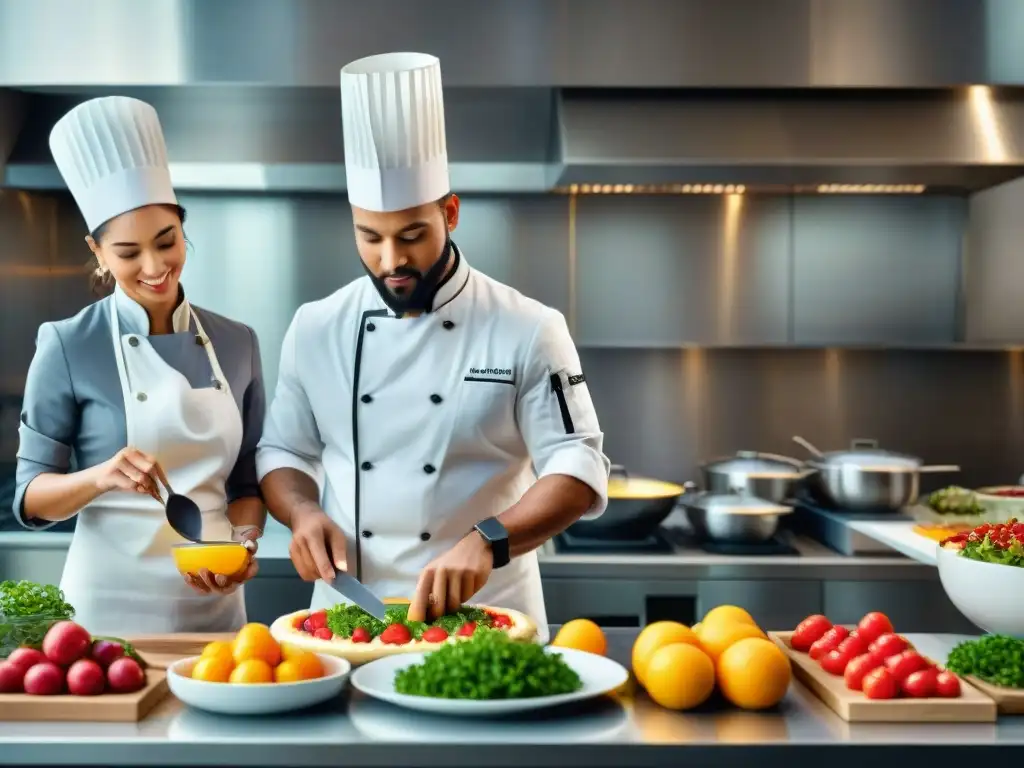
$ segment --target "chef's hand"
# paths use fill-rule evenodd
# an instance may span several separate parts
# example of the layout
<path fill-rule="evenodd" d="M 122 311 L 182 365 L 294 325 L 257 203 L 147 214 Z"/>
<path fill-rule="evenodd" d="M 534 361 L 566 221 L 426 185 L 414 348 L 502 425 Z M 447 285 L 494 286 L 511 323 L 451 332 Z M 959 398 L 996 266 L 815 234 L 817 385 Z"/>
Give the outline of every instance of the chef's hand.
<path fill-rule="evenodd" d="M 163 471 L 154 457 L 130 446 L 121 450 L 110 459 L 96 468 L 96 487 L 101 493 L 116 490 L 141 493 L 160 499 L 157 480 L 164 478 Z"/>
<path fill-rule="evenodd" d="M 347 571 L 346 539 L 341 529 L 326 513 L 319 509 L 310 509 L 292 513 L 292 537 L 289 549 L 289 554 L 296 569 L 301 578 L 306 581 L 314 581 L 321 579 L 329 583 L 335 578 L 336 570 Z"/>
<path fill-rule="evenodd" d="M 255 538 L 259 535 L 259 531 L 253 530 L 242 535 L 243 543 L 249 554 L 245 563 L 235 574 L 228 576 L 221 574 L 213 574 L 207 569 L 202 569 L 197 573 L 190 573 L 185 575 L 185 582 L 196 591 L 202 594 L 214 593 L 224 595 L 231 594 L 242 584 L 254 577 L 258 571 L 258 564 L 255 558 L 258 547 L 258 543 Z"/>
<path fill-rule="evenodd" d="M 409 621 L 421 621 L 432 620 L 456 611 L 487 583 L 493 567 L 493 554 L 489 545 L 476 531 L 472 531 L 450 550 L 430 563 L 421 574 L 408 614 Z"/>

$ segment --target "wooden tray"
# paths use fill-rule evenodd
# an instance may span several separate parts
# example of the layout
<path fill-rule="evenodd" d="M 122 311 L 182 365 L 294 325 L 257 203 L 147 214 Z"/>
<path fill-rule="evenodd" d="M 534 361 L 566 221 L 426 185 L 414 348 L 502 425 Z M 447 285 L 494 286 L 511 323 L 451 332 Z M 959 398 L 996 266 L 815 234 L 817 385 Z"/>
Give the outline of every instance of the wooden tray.
<path fill-rule="evenodd" d="M 68 695 L 46 696 L 32 696 L 24 694 L 0 694 L 0 721 L 80 721 L 103 722 L 139 722 L 168 694 L 168 689 L 165 672 L 158 669 L 147 669 L 147 685 L 138 692 L 127 694 L 105 694 L 85 697 Z"/>
<path fill-rule="evenodd" d="M 976 688 L 995 702 L 999 713 L 1007 715 L 1019 715 L 1024 714 L 1024 690 L 1005 688 L 988 683 L 973 676 L 967 676 L 967 680 Z"/>
<path fill-rule="evenodd" d="M 870 700 L 860 692 L 848 690 L 843 679 L 825 672 L 808 654 L 793 650 L 790 642 L 793 632 L 770 632 L 769 636 L 781 647 L 790 659 L 795 677 L 840 717 L 847 722 L 917 722 L 992 723 L 998 719 L 996 702 L 965 681 L 961 680 L 962 697 L 954 699 L 929 698 L 921 699 Z"/>

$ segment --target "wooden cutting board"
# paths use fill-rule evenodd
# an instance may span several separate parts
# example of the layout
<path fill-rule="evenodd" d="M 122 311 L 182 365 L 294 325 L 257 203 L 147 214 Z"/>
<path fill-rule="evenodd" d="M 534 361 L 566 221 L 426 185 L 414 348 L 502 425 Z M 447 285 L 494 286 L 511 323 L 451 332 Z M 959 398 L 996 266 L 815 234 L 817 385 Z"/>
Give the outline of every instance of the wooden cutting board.
<path fill-rule="evenodd" d="M 849 722 L 914 722 L 993 723 L 998 719 L 996 702 L 966 681 L 961 679 L 961 697 L 954 699 L 943 698 L 875 700 L 868 699 L 862 692 L 847 689 L 843 678 L 829 674 L 805 653 L 793 650 L 790 642 L 793 632 L 770 632 L 769 636 L 789 657 L 795 678 L 819 698 L 842 719 Z"/>
<path fill-rule="evenodd" d="M 980 691 L 994 701 L 1000 714 L 1011 715 L 1024 715 L 1024 690 L 1001 687 L 988 683 L 973 676 L 967 676 L 967 680 Z"/>
<path fill-rule="evenodd" d="M 25 694 L 0 694 L 0 721 L 80 721 L 103 722 L 139 722 L 169 693 L 165 672 L 156 668 L 146 670 L 147 685 L 136 693 L 120 694 L 109 693 L 96 696 L 76 696 L 68 695 L 46 696 L 32 696 Z"/>

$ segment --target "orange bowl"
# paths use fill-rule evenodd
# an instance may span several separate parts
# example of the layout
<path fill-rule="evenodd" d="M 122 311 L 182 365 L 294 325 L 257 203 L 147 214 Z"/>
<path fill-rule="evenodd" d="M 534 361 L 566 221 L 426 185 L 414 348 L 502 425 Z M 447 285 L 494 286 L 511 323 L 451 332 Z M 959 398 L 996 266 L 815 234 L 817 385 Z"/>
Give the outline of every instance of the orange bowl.
<path fill-rule="evenodd" d="M 187 573 L 197 573 L 204 567 L 214 574 L 227 576 L 237 573 L 244 565 L 248 557 L 248 551 L 242 543 L 226 542 L 216 543 L 191 543 L 175 545 L 171 551 L 178 571 L 183 575 Z"/>

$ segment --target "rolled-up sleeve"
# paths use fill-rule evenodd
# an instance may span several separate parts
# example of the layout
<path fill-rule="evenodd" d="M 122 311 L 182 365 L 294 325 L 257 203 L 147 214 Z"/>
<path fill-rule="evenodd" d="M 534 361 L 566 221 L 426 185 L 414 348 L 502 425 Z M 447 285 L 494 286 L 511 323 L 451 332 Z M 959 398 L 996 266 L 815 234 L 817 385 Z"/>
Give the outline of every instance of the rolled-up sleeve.
<path fill-rule="evenodd" d="M 21 524 L 33 530 L 43 530 L 57 523 L 28 519 L 24 513 L 24 501 L 27 488 L 34 479 L 43 473 L 66 473 L 71 467 L 72 451 L 79 415 L 79 411 L 62 340 L 54 324 L 46 323 L 41 325 L 37 334 L 36 351 L 29 368 L 26 381 L 20 422 L 13 513 Z"/>
<path fill-rule="evenodd" d="M 592 488 L 598 497 L 583 519 L 592 519 L 602 515 L 607 505 L 607 488 L 610 462 L 603 452 L 603 436 L 581 366 L 578 354 L 562 314 L 550 308 L 542 320 L 527 352 L 521 389 L 516 406 L 516 416 L 538 477 L 559 474 L 574 477 Z"/>
<path fill-rule="evenodd" d="M 242 401 L 243 434 L 242 442 L 236 463 L 227 481 L 227 495 L 229 503 L 242 498 L 261 497 L 256 465 L 256 456 L 258 445 L 262 435 L 266 411 L 266 403 L 260 347 L 257 336 L 251 328 L 247 328 L 251 339 L 251 377 Z"/>
<path fill-rule="evenodd" d="M 287 331 L 282 345 L 277 386 L 268 413 L 256 456 L 257 477 L 261 481 L 272 471 L 283 468 L 297 469 L 319 482 L 323 445 L 314 414 L 299 374 L 296 350 L 301 343 L 302 307 L 297 312 Z"/>

